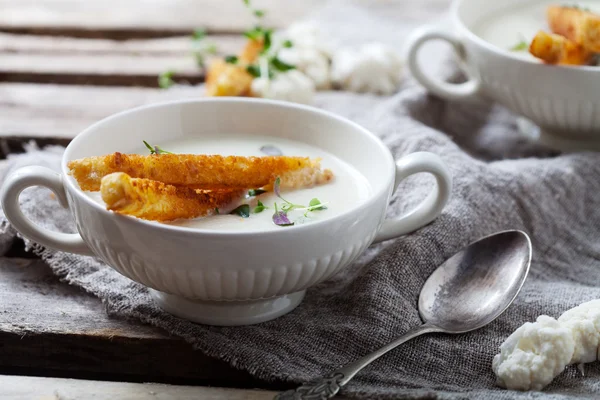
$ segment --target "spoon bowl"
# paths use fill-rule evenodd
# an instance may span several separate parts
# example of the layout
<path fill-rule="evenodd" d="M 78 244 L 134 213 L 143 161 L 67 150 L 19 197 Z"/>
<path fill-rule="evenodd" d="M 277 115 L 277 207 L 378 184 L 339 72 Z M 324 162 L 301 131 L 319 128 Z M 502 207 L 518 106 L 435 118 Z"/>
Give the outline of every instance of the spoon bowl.
<path fill-rule="evenodd" d="M 523 231 L 511 230 L 485 237 L 473 243 L 453 256 L 436 269 L 423 286 L 419 299 L 419 313 L 424 323 L 435 326 L 445 333 L 463 333 L 483 327 L 491 322 L 504 312 L 517 296 L 528 274 L 532 251 L 529 237 Z"/>

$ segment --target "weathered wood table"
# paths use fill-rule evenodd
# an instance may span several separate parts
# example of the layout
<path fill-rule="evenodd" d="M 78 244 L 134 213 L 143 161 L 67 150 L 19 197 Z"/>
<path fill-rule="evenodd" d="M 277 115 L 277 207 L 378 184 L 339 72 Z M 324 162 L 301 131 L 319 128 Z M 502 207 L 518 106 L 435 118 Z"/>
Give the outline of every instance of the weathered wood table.
<path fill-rule="evenodd" d="M 204 27 L 221 54 L 236 53 L 245 39 L 239 34 L 253 25 L 254 19 L 241 1 L 203 0 L 107 0 L 99 2 L 80 0 L 0 0 L 0 158 L 23 150 L 24 145 L 33 140 L 41 146 L 48 144 L 66 144 L 81 130 L 103 117 L 134 106 L 172 99 L 201 96 L 200 89 L 191 85 L 204 79 L 192 56 L 191 31 Z M 108 317 L 100 301 L 78 289 L 59 282 L 42 261 L 23 251 L 22 243 L 16 241 L 6 257 L 0 258 L 0 398 L 21 399 L 85 399 L 93 392 L 96 399 L 143 399 L 154 395 L 166 399 L 247 399 L 272 398 L 273 392 L 249 388 L 277 390 L 284 387 L 274 382 L 267 387 L 247 374 L 193 350 L 189 345 L 157 328 Z M 287 1 L 257 0 L 255 6 L 268 11 L 263 23 L 275 27 L 287 26 L 326 2 L 318 0 Z M 447 0 L 397 0 L 398 5 L 415 16 L 429 15 L 431 4 L 443 11 Z M 192 84 L 165 90 L 157 89 L 157 76 L 166 70 L 175 70 L 175 80 Z M 168 383 L 172 385 L 143 384 L 139 382 Z M 378 4 L 393 2 L 389 0 L 376 0 Z"/>

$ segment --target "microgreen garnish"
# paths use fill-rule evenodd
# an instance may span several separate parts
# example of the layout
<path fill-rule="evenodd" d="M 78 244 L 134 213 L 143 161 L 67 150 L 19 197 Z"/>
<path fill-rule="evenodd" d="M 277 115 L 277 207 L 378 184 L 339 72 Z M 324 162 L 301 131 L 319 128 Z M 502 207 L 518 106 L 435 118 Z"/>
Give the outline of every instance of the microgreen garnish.
<path fill-rule="evenodd" d="M 511 46 L 510 51 L 523 51 L 527 50 L 528 46 L 528 43 L 525 41 L 520 41 L 512 47 Z"/>
<path fill-rule="evenodd" d="M 252 11 L 253 15 L 258 18 L 262 18 L 265 14 L 265 11 L 256 9 L 253 9 L 251 4 L 250 0 L 242 0 L 245 6 Z"/>
<path fill-rule="evenodd" d="M 289 226 L 294 225 L 294 222 L 290 221 L 287 215 L 287 212 L 278 210 L 277 203 L 274 203 L 275 212 L 272 217 L 273 222 L 277 225 L 280 226 Z"/>
<path fill-rule="evenodd" d="M 225 62 L 228 63 L 233 64 L 237 64 L 238 62 L 238 57 L 234 55 L 230 55 L 225 57 Z"/>
<path fill-rule="evenodd" d="M 293 42 L 290 40 L 285 40 L 282 45 L 285 48 L 289 48 L 293 47 Z"/>
<path fill-rule="evenodd" d="M 215 213 L 218 214 L 219 214 L 219 208 L 217 208 L 219 207 L 215 208 Z"/>
<path fill-rule="evenodd" d="M 250 215 L 250 207 L 248 204 L 244 204 L 239 206 L 230 212 L 230 214 L 238 215 L 239 216 L 243 218 L 248 218 Z"/>
<path fill-rule="evenodd" d="M 268 207 L 263 204 L 259 199 L 256 207 L 255 207 L 253 212 L 255 213 L 259 213 L 263 211 L 268 208 Z"/>
<path fill-rule="evenodd" d="M 192 39 L 196 41 L 198 41 L 204 39 L 206 35 L 206 30 L 201 28 L 194 30 L 194 32 L 192 34 Z"/>
<path fill-rule="evenodd" d="M 282 197 L 280 193 L 281 185 L 281 181 L 280 177 L 277 177 L 273 186 L 273 192 L 285 203 L 281 206 L 281 210 L 280 212 L 275 202 L 275 213 L 273 216 L 274 223 L 280 226 L 294 225 L 287 216 L 288 212 L 295 210 L 298 211 L 305 211 L 304 216 L 306 219 L 308 216 L 308 212 L 327 209 L 326 204 L 328 203 L 322 203 L 319 199 L 315 198 L 311 199 L 308 206 L 301 205 L 292 203 Z"/>
<path fill-rule="evenodd" d="M 213 55 L 217 53 L 217 48 L 215 44 L 207 41 L 205 39 L 207 35 L 206 30 L 202 29 L 196 29 L 192 35 L 192 42 L 194 47 L 193 54 L 197 64 L 200 68 L 204 68 L 205 66 L 206 59 L 208 55 Z"/>
<path fill-rule="evenodd" d="M 255 78 L 261 77 L 260 76 L 260 68 L 256 65 L 249 65 L 246 67 L 246 71 Z"/>
<path fill-rule="evenodd" d="M 148 142 L 144 141 L 143 140 L 144 145 L 149 149 L 151 155 L 152 154 L 174 154 L 171 152 L 167 151 L 163 149 L 158 146 L 151 146 Z"/>
<path fill-rule="evenodd" d="M 308 207 L 302 206 L 304 205 L 295 204 L 283 198 L 280 194 L 280 189 L 281 181 L 280 177 L 277 177 L 274 184 L 274 192 L 284 203 L 281 208 L 286 213 L 295 209 L 307 210 L 310 211 Z"/>
<path fill-rule="evenodd" d="M 327 208 L 324 203 L 321 203 L 320 199 L 314 198 L 309 202 L 309 211 L 320 210 L 322 210 L 327 209 Z"/>
<path fill-rule="evenodd" d="M 260 151 L 268 155 L 275 156 L 283 155 L 283 153 L 278 147 L 271 145 L 265 145 L 260 148 Z"/>
<path fill-rule="evenodd" d="M 521 34 L 519 34 L 519 38 L 520 38 L 519 42 L 517 43 L 508 50 L 512 51 L 524 51 L 528 49 L 529 45 L 526 40 L 524 36 Z"/>
<path fill-rule="evenodd" d="M 167 70 L 159 75 L 158 78 L 158 86 L 163 89 L 166 89 L 174 85 L 175 83 L 173 79 L 174 71 L 170 70 Z"/>
<path fill-rule="evenodd" d="M 268 191 L 261 189 L 250 189 L 248 192 L 248 196 L 250 197 L 254 197 L 264 193 Z"/>
<path fill-rule="evenodd" d="M 294 65 L 288 64 L 282 61 L 279 58 L 276 57 L 272 58 L 271 63 L 272 67 L 276 70 L 281 72 L 285 72 L 296 68 Z"/>

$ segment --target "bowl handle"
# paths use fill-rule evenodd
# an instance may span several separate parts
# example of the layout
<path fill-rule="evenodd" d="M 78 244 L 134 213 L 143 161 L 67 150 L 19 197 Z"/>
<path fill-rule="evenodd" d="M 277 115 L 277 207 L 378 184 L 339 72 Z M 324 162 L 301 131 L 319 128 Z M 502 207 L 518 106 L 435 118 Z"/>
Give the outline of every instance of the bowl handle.
<path fill-rule="evenodd" d="M 424 73 L 419 64 L 417 59 L 418 53 L 422 45 L 427 41 L 437 39 L 446 41 L 451 44 L 460 59 L 464 59 L 465 53 L 463 45 L 457 36 L 454 34 L 433 26 L 425 26 L 415 30 L 408 39 L 408 66 L 411 73 L 427 90 L 443 98 L 451 100 L 464 99 L 474 97 L 479 92 L 480 86 L 480 81 L 474 77 L 470 77 L 468 81 L 460 84 L 448 83 L 438 79 L 434 79 Z"/>
<path fill-rule="evenodd" d="M 424 172 L 432 174 L 435 178 L 437 183 L 436 188 L 414 209 L 397 218 L 384 221 L 373 242 L 378 242 L 394 238 L 414 231 L 428 224 L 440 215 L 450 196 L 452 185 L 452 178 L 441 158 L 435 154 L 427 152 L 417 152 L 407 155 L 396 162 L 396 174 L 394 188 L 397 188 L 400 181 L 411 175 Z"/>
<path fill-rule="evenodd" d="M 35 224 L 24 215 L 19 204 L 19 195 L 25 189 L 32 186 L 44 186 L 51 190 L 56 196 L 62 206 L 68 209 L 68 203 L 61 175 L 47 168 L 38 166 L 29 166 L 20 169 L 9 175 L 4 184 L 1 197 L 2 208 L 9 222 L 24 236 L 33 241 L 48 247 L 67 252 L 85 255 L 94 255 L 78 233 L 69 234 L 52 231 Z"/>

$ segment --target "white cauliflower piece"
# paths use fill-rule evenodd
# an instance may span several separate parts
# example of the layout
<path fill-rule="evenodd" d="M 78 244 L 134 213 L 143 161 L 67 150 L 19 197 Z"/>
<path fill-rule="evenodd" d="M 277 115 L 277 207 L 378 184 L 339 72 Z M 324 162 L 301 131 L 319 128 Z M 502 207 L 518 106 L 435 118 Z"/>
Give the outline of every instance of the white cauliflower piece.
<path fill-rule="evenodd" d="M 575 349 L 570 364 L 585 363 L 592 362 L 600 358 L 599 348 L 600 344 L 600 299 L 584 303 L 562 314 L 558 319 L 561 324 L 570 330 L 575 344 Z"/>
<path fill-rule="evenodd" d="M 311 104 L 315 93 L 315 86 L 312 80 L 298 70 L 291 70 L 283 73 L 278 73 L 271 79 L 260 77 L 253 80 L 251 88 L 254 96 L 270 99 L 281 100 L 305 104 Z"/>
<path fill-rule="evenodd" d="M 343 48 L 335 53 L 332 60 L 331 73 L 333 82 L 345 90 L 389 95 L 394 93 L 398 88 L 402 79 L 402 62 L 398 53 L 390 47 L 380 43 L 371 43 L 363 46 L 356 50 L 351 48 Z"/>
<path fill-rule="evenodd" d="M 279 51 L 278 56 L 281 60 L 288 64 L 294 65 L 300 71 L 313 80 L 317 89 L 327 89 L 331 86 L 330 71 L 330 63 L 328 57 L 321 52 L 314 48 L 306 47 L 300 47 L 295 45 L 290 48 L 283 48 Z"/>
<path fill-rule="evenodd" d="M 500 353 L 494 357 L 492 367 L 497 377 L 497 383 L 501 386 L 515 390 L 540 390 L 551 382 L 556 376 L 562 372 L 573 356 L 575 345 L 571 331 L 553 318 L 543 315 L 534 323 L 526 323 L 509 336 L 501 346 Z"/>
<path fill-rule="evenodd" d="M 330 70 L 331 47 L 327 44 L 328 42 L 326 37 L 317 26 L 309 22 L 301 22 L 292 25 L 278 37 L 279 44 L 282 45 L 286 39 L 291 42 L 291 48 L 280 47 L 277 55 L 279 59 L 288 64 L 293 65 L 299 70 L 313 80 L 317 89 L 327 89 L 331 87 Z"/>
<path fill-rule="evenodd" d="M 288 27 L 284 33 L 285 38 L 291 41 L 293 45 L 293 47 L 307 49 L 312 49 L 317 51 L 326 57 L 331 59 L 332 53 L 332 47 L 327 37 L 318 26 L 310 22 L 297 22 Z"/>

